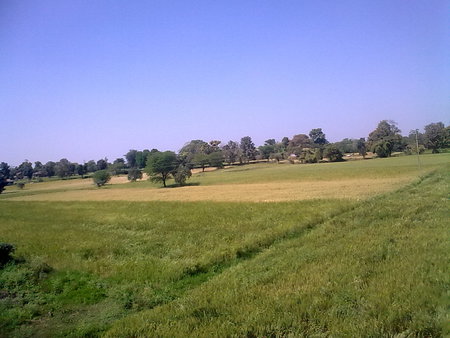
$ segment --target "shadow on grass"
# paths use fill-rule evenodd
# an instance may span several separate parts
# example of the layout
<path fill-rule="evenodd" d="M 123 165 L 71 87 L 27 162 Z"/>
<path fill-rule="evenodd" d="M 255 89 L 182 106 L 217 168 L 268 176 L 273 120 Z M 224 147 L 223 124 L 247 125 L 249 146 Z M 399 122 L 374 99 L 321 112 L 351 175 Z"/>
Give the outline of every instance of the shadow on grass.
<path fill-rule="evenodd" d="M 165 187 L 160 187 L 161 189 L 168 188 L 173 188 L 184 187 L 195 186 L 199 186 L 200 184 L 200 182 L 190 182 L 182 185 L 176 184 L 178 183 L 167 184 L 167 186 Z"/>

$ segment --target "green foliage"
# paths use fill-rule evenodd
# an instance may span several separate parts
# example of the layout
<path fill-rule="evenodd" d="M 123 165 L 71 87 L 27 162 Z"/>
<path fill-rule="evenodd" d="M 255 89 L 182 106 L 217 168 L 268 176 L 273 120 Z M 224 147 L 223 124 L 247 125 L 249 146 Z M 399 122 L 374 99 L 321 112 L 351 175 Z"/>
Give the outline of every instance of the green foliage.
<path fill-rule="evenodd" d="M 283 154 L 279 153 L 274 153 L 270 155 L 270 159 L 274 160 L 278 163 L 279 162 L 283 159 Z"/>
<path fill-rule="evenodd" d="M 136 157 L 137 155 L 137 150 L 131 149 L 124 155 L 127 161 L 129 167 L 131 168 L 135 168 L 137 165 Z"/>
<path fill-rule="evenodd" d="M 134 182 L 139 179 L 142 179 L 143 176 L 141 170 L 136 168 L 131 168 L 133 169 L 128 170 L 128 174 L 127 176 L 128 180 Z"/>
<path fill-rule="evenodd" d="M 92 177 L 94 182 L 97 186 L 98 187 L 104 186 L 106 183 L 110 181 L 111 177 L 110 173 L 106 170 L 97 170 Z"/>
<path fill-rule="evenodd" d="M 335 162 L 342 161 L 343 155 L 341 152 L 335 145 L 331 144 L 325 147 L 323 154 L 324 157 L 329 159 L 330 162 Z"/>
<path fill-rule="evenodd" d="M 177 184 L 181 186 L 185 185 L 186 180 L 191 177 L 192 174 L 190 168 L 186 166 L 182 165 L 180 165 L 173 174 L 174 179 Z"/>
<path fill-rule="evenodd" d="M 7 243 L 0 243 L 0 267 L 10 261 L 12 258 L 11 254 L 15 251 L 15 247 L 11 244 Z"/>
<path fill-rule="evenodd" d="M 393 144 L 391 141 L 387 140 L 383 140 L 373 143 L 372 147 L 372 151 L 378 155 L 378 157 L 384 158 L 390 156 L 393 148 Z"/>
<path fill-rule="evenodd" d="M 302 153 L 303 149 L 308 149 L 312 147 L 313 145 L 311 139 L 307 136 L 309 135 L 301 134 L 297 134 L 299 135 L 294 135 L 294 136 L 289 142 L 289 146 L 288 144 L 287 150 L 290 154 L 294 154 L 300 157 L 302 157 Z"/>
<path fill-rule="evenodd" d="M 207 154 L 203 153 L 196 153 L 193 158 L 192 161 L 193 165 L 201 168 L 203 172 L 205 168 L 208 165 L 209 161 L 209 157 Z"/>
<path fill-rule="evenodd" d="M 402 137 L 396 123 L 393 121 L 382 120 L 378 125 L 376 129 L 369 134 L 368 140 L 369 148 L 374 152 L 380 157 L 389 157 L 394 149 L 401 150 L 402 141 Z"/>
<path fill-rule="evenodd" d="M 321 146 L 322 146 L 328 143 L 327 139 L 326 141 L 326 136 L 323 132 L 321 128 L 315 128 L 317 129 L 312 129 L 309 134 L 309 136 L 314 144 Z"/>
<path fill-rule="evenodd" d="M 215 151 L 217 152 L 213 152 L 208 155 L 208 162 L 211 167 L 223 168 L 223 153 L 220 151 Z"/>
<path fill-rule="evenodd" d="M 229 141 L 227 144 L 222 147 L 222 151 L 224 156 L 224 160 L 228 163 L 231 164 L 238 161 L 242 161 L 242 151 L 240 148 L 238 143 L 233 141 Z"/>
<path fill-rule="evenodd" d="M 357 142 L 357 148 L 359 155 L 363 156 L 364 159 L 367 153 L 366 148 L 366 143 L 364 138 L 360 138 Z"/>
<path fill-rule="evenodd" d="M 158 182 L 162 182 L 164 187 L 166 187 L 166 182 L 171 176 L 171 175 L 178 166 L 178 161 L 175 153 L 169 151 L 164 152 L 157 152 L 148 157 L 147 164 L 145 172 L 151 177 L 152 181 Z"/>
<path fill-rule="evenodd" d="M 247 162 L 251 160 L 254 160 L 256 155 L 256 148 L 250 136 L 246 136 L 242 138 L 241 137 L 240 148 L 242 152 L 243 159 Z"/>
<path fill-rule="evenodd" d="M 413 144 L 408 144 L 404 150 L 405 154 L 410 155 L 419 153 L 420 154 L 424 153 L 426 149 L 423 145 L 419 145 L 418 150 L 417 152 L 417 146 Z"/>
<path fill-rule="evenodd" d="M 3 200 L 0 204 L 0 231 L 4 240 L 18 245 L 23 257 L 41 256 L 54 270 L 42 263 L 7 264 L 0 272 L 0 336 L 96 336 L 105 334 L 111 336 L 393 336 L 442 336 L 448 300 L 441 298 L 448 288 L 448 215 L 447 201 L 449 172 L 448 167 L 431 174 L 397 192 L 358 202 L 338 199 L 275 203 L 150 202 L 18 202 Z M 305 166 L 295 166 L 267 164 L 231 168 L 200 175 L 202 184 L 251 183 L 274 181 L 346 180 L 357 177 L 393 178 L 418 171 L 414 157 L 396 158 Z M 423 172 L 448 163 L 448 154 L 423 155 Z M 147 181 L 142 186 L 151 187 Z"/>
<path fill-rule="evenodd" d="M 7 185 L 7 180 L 10 176 L 10 168 L 8 164 L 4 162 L 1 162 L 0 165 L 0 194 L 2 193 L 4 189 Z"/>
<path fill-rule="evenodd" d="M 444 184 L 450 177 L 442 171 L 396 193 L 385 195 L 363 203 L 324 222 L 312 223 L 309 230 L 277 242 L 262 252 L 221 273 L 173 302 L 129 316 L 118 322 L 107 332 L 106 337 L 125 336 L 252 336 L 301 336 L 388 337 L 392 336 L 435 337 L 446 336 L 445 330 L 448 300 L 445 296 L 448 285 L 448 210 L 446 202 L 448 191 Z"/>
<path fill-rule="evenodd" d="M 447 126 L 447 129 L 441 121 L 437 123 L 432 123 L 424 127 L 425 131 L 424 137 L 427 147 L 432 150 L 433 153 L 438 153 L 439 149 L 447 147 L 450 145 L 450 130 Z"/>

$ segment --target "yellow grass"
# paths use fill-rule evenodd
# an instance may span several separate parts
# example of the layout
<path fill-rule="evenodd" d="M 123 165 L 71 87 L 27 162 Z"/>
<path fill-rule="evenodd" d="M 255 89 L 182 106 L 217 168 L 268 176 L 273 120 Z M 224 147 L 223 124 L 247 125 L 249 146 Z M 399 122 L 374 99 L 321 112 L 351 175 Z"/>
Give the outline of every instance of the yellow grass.
<path fill-rule="evenodd" d="M 87 190 L 75 190 L 25 196 L 19 196 L 8 199 L 16 201 L 111 201 L 115 200 L 136 201 L 221 201 L 254 202 L 290 201 L 323 198 L 339 198 L 362 199 L 381 193 L 393 190 L 409 182 L 412 178 L 406 178 L 351 179 L 335 181 L 312 181 L 290 182 L 278 182 L 247 184 L 236 184 L 205 186 L 191 186 L 162 189 L 148 189 L 134 188 L 112 189 L 107 188 Z"/>

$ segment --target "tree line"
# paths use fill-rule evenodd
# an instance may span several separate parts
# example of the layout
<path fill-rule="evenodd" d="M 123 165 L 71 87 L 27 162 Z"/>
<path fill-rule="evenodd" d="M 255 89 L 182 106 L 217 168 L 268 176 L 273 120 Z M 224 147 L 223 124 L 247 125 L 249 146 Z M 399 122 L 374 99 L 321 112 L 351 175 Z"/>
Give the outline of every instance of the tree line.
<path fill-rule="evenodd" d="M 266 140 L 263 145 L 256 147 L 250 136 L 242 137 L 239 143 L 231 140 L 224 144 L 218 140 L 207 142 L 200 140 L 193 140 L 185 144 L 177 153 L 170 151 L 161 152 L 156 149 L 139 151 L 133 149 L 128 151 L 123 158 L 117 158 L 111 164 L 106 157 L 97 161 L 91 160 L 82 164 L 71 162 L 65 158 L 57 162 L 50 161 L 44 164 L 38 161 L 33 164 L 26 160 L 17 167 L 11 167 L 5 162 L 0 162 L 0 194 L 9 181 L 39 179 L 56 176 L 60 178 L 65 178 L 76 175 L 82 177 L 96 173 L 97 179 L 94 175 L 94 181 L 100 186 L 107 182 L 111 175 L 128 174 L 129 180 L 133 181 L 142 178 L 142 169 L 146 172 L 152 180 L 162 182 L 165 187 L 168 178 L 173 178 L 177 184 L 183 185 L 190 176 L 192 168 L 200 168 L 204 171 L 207 166 L 221 168 L 226 164 L 230 165 L 247 163 L 257 160 L 272 160 L 278 162 L 282 160 L 288 160 L 292 163 L 296 162 L 305 163 L 316 163 L 326 159 L 333 162 L 342 160 L 344 153 L 358 153 L 364 157 L 369 150 L 379 157 L 389 157 L 393 152 L 420 153 L 428 149 L 435 153 L 444 148 L 450 147 L 450 127 L 440 122 L 428 124 L 424 128 L 424 134 L 414 129 L 406 136 L 402 136 L 397 124 L 392 121 L 384 120 L 379 122 L 375 130 L 370 133 L 367 138 L 353 139 L 346 138 L 339 142 L 330 143 L 321 128 L 312 129 L 308 134 L 297 134 L 291 138 L 285 137 L 278 141 L 271 139 Z"/>

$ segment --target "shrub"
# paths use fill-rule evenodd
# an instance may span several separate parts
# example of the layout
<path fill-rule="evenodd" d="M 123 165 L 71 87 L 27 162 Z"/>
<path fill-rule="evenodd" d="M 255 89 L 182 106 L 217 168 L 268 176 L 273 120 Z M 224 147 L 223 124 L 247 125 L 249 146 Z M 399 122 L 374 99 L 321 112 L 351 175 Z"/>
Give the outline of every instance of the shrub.
<path fill-rule="evenodd" d="M 111 178 L 111 176 L 109 172 L 105 170 L 99 170 L 94 173 L 93 178 L 94 183 L 99 187 L 100 187 L 106 184 Z"/>
<path fill-rule="evenodd" d="M 404 153 L 408 155 L 417 154 L 417 146 L 415 145 L 410 145 L 412 144 L 408 145 L 407 145 L 404 151 Z M 420 154 L 424 153 L 425 149 L 426 148 L 422 145 L 419 145 L 419 154 Z"/>
<path fill-rule="evenodd" d="M 343 154 L 341 152 L 335 145 L 329 145 L 325 148 L 323 156 L 329 159 L 330 162 L 333 162 L 342 161 Z"/>
<path fill-rule="evenodd" d="M 140 170 L 136 168 L 129 169 L 127 177 L 129 181 L 135 182 L 138 179 L 142 179 L 142 174 L 141 170 Z"/>
<path fill-rule="evenodd" d="M 185 184 L 186 180 L 186 179 L 190 178 L 192 174 L 190 169 L 187 167 L 182 165 L 181 164 L 173 174 L 174 180 L 175 178 L 175 182 L 181 186 Z"/>
<path fill-rule="evenodd" d="M 0 243 L 0 266 L 5 264 L 12 260 L 11 254 L 14 252 L 15 248 L 12 244 L 4 243 Z"/>

